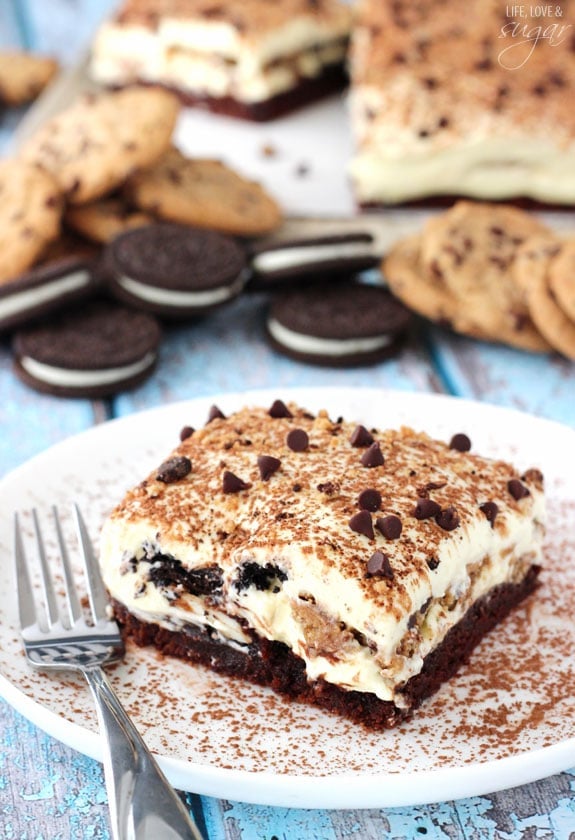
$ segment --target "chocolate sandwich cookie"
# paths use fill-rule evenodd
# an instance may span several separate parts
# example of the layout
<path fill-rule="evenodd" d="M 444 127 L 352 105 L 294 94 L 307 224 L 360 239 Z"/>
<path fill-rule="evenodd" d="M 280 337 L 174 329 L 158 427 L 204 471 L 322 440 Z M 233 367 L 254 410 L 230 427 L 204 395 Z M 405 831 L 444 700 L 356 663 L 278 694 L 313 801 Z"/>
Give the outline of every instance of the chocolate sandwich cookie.
<path fill-rule="evenodd" d="M 14 367 L 19 378 L 34 389 L 59 396 L 96 398 L 108 396 L 139 384 L 152 372 L 156 364 L 161 333 L 157 320 L 151 315 L 135 311 L 110 301 L 98 300 L 82 306 L 69 308 L 48 322 L 17 332 L 13 339 Z"/>
<path fill-rule="evenodd" d="M 384 288 L 360 283 L 348 283 L 331 286 L 324 285 L 282 293 L 274 298 L 267 319 L 267 332 L 273 346 L 281 352 L 298 360 L 326 366 L 355 366 L 375 363 L 393 354 L 398 348 L 411 320 L 410 312 Z"/>
<path fill-rule="evenodd" d="M 250 262 L 252 273 L 250 288 L 257 289 L 272 289 L 288 283 L 316 280 L 332 280 L 348 277 L 352 273 L 375 267 L 381 259 L 381 254 L 377 254 L 373 236 L 368 232 L 351 232 L 312 238 L 273 242 L 254 246 L 250 252 Z"/>
<path fill-rule="evenodd" d="M 100 285 L 97 270 L 97 258 L 86 253 L 72 253 L 38 264 L 25 273 L 11 281 L 0 285 L 0 332 L 4 332 L 30 323 L 74 302 L 88 299 L 95 294 Z"/>
<path fill-rule="evenodd" d="M 167 317 L 178 318 L 199 315 L 229 301 L 241 292 L 247 279 L 247 259 L 243 248 L 232 238 L 216 232 L 169 223 L 157 223 L 129 231 L 119 236 L 106 247 L 104 260 L 112 293 L 119 299 L 145 310 Z"/>

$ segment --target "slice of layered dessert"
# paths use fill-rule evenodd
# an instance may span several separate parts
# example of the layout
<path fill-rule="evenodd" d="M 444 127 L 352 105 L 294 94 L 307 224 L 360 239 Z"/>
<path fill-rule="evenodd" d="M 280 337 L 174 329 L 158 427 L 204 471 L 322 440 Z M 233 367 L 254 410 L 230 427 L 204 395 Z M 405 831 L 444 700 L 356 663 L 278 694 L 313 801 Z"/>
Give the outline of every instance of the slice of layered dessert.
<path fill-rule="evenodd" d="M 345 62 L 351 25 L 351 10 L 342 0 L 288 0 L 280 3 L 267 0 L 229 0 L 225 2 L 210 0 L 124 0 L 116 15 L 100 27 L 92 48 L 91 75 L 96 81 L 109 86 L 120 86 L 136 82 L 161 84 L 178 91 L 186 103 L 203 105 L 214 111 L 248 119 L 268 120 L 341 88 L 346 83 Z"/>
<path fill-rule="evenodd" d="M 457 671 L 483 636 L 535 588 L 541 560 L 545 513 L 542 474 L 534 468 L 520 474 L 511 464 L 470 453 L 470 439 L 461 432 L 445 443 L 407 428 L 380 431 L 276 401 L 268 408 L 245 408 L 225 418 L 215 406 L 206 425 L 198 431 L 182 429 L 180 445 L 151 475 L 130 490 L 105 523 L 101 543 L 101 568 L 120 623 L 136 642 L 231 675 L 269 686 L 291 699 L 310 703 L 374 728 L 392 727 L 405 718 Z"/>
<path fill-rule="evenodd" d="M 401 0 L 360 0 L 350 56 L 352 124 L 357 148 L 350 170 L 358 203 L 366 207 L 458 196 L 492 200 L 524 199 L 547 205 L 572 205 L 575 201 L 575 118 L 566 103 L 573 98 L 575 82 L 575 55 L 572 24 L 575 13 L 575 2 L 569 0 L 560 7 L 513 6 L 486 0 L 469 0 L 463 15 L 460 0 L 421 0 L 418 4 Z"/>

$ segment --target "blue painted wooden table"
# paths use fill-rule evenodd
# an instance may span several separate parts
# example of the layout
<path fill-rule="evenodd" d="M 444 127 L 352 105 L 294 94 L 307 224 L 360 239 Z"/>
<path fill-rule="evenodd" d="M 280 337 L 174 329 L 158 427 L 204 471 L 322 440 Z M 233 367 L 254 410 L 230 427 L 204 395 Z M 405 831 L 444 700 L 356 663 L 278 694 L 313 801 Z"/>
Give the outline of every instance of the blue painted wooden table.
<path fill-rule="evenodd" d="M 450 335 L 436 328 L 419 326 L 400 357 L 372 368 L 349 371 L 320 370 L 291 362 L 270 351 L 263 339 L 263 298 L 247 296 L 197 325 L 169 328 L 159 366 L 153 378 L 137 390 L 103 402 L 57 399 L 36 394 L 17 382 L 12 372 L 8 341 L 0 345 L 0 476 L 59 440 L 102 421 L 175 400 L 221 392 L 264 387 L 356 385 L 453 394 L 519 408 L 575 426 L 575 365 L 557 357 L 539 357 Z M 509 840 L 521 838 L 575 840 L 575 773 L 574 769 L 532 784 L 491 795 L 427 806 L 361 811 L 316 811 L 257 806 L 186 794 L 186 800 L 211 840 L 287 840 L 293 838 L 328 840 L 426 837 L 430 838 Z M 47 736 L 0 700 L 0 837 L 18 840 L 76 840 L 109 837 L 106 796 L 101 765 Z M 19 0 L 11 4 L 3 0 L 0 4 L 0 41 L 20 39 L 45 51 L 59 43 L 63 59 L 68 58 L 71 42 L 80 48 L 109 3 L 29 0 L 34 26 L 20 20 Z M 12 114 L 4 121 L 2 139 L 5 144 L 20 115 Z"/>

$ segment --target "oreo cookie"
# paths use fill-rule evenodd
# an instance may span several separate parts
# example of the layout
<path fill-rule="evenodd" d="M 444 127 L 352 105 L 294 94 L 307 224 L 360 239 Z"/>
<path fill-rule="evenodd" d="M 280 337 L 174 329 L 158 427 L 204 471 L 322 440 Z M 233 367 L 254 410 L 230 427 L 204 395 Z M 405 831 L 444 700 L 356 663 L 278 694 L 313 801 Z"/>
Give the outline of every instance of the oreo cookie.
<path fill-rule="evenodd" d="M 112 294 L 120 300 L 152 313 L 173 318 L 180 318 L 200 315 L 232 300 L 243 290 L 247 277 L 247 259 L 244 250 L 232 237 L 212 231 L 171 223 L 155 223 L 121 234 L 106 247 L 104 261 Z"/>
<path fill-rule="evenodd" d="M 377 253 L 374 238 L 369 232 L 351 232 L 312 238 L 281 241 L 254 246 L 250 253 L 251 274 L 249 286 L 253 290 L 272 289 L 290 283 L 296 283 L 301 281 L 347 279 L 350 275 L 380 265 L 382 254 Z"/>
<path fill-rule="evenodd" d="M 99 276 L 97 270 L 97 249 L 75 249 L 70 246 L 70 250 L 52 249 L 41 262 L 16 278 L 0 285 L 0 332 L 5 332 L 33 322 L 74 302 L 88 299 L 96 293 L 99 285 Z"/>
<path fill-rule="evenodd" d="M 150 375 L 156 365 L 161 334 L 157 319 L 149 314 L 129 309 L 112 301 L 96 300 L 80 307 L 69 308 L 44 323 L 18 331 L 13 338 L 14 366 L 19 378 L 34 389 L 59 396 L 98 398 L 108 396 L 137 385 Z"/>
<path fill-rule="evenodd" d="M 281 352 L 297 360 L 327 366 L 342 367 L 373 364 L 394 354 L 398 349 L 411 321 L 411 313 L 383 287 L 354 282 L 342 284 L 316 286 L 306 289 L 298 289 L 276 295 L 267 316 L 267 334 L 273 346 Z"/>

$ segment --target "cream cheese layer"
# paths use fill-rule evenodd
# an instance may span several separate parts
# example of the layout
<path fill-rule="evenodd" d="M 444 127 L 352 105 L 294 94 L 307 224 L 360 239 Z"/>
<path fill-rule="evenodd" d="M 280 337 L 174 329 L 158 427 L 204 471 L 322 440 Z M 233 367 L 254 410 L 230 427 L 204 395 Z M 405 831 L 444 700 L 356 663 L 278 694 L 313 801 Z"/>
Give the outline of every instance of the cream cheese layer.
<path fill-rule="evenodd" d="M 295 86 L 301 78 L 319 77 L 325 67 L 340 63 L 345 59 L 349 22 L 342 18 L 333 27 L 307 16 L 286 21 L 280 28 L 259 32 L 252 37 L 246 37 L 228 22 L 164 18 L 156 29 L 134 24 L 118 24 L 112 21 L 102 26 L 95 40 L 91 62 L 91 73 L 96 80 L 105 84 L 124 84 L 138 80 L 161 83 L 197 95 L 209 97 L 233 97 L 241 101 L 254 102 L 267 99 Z"/>

